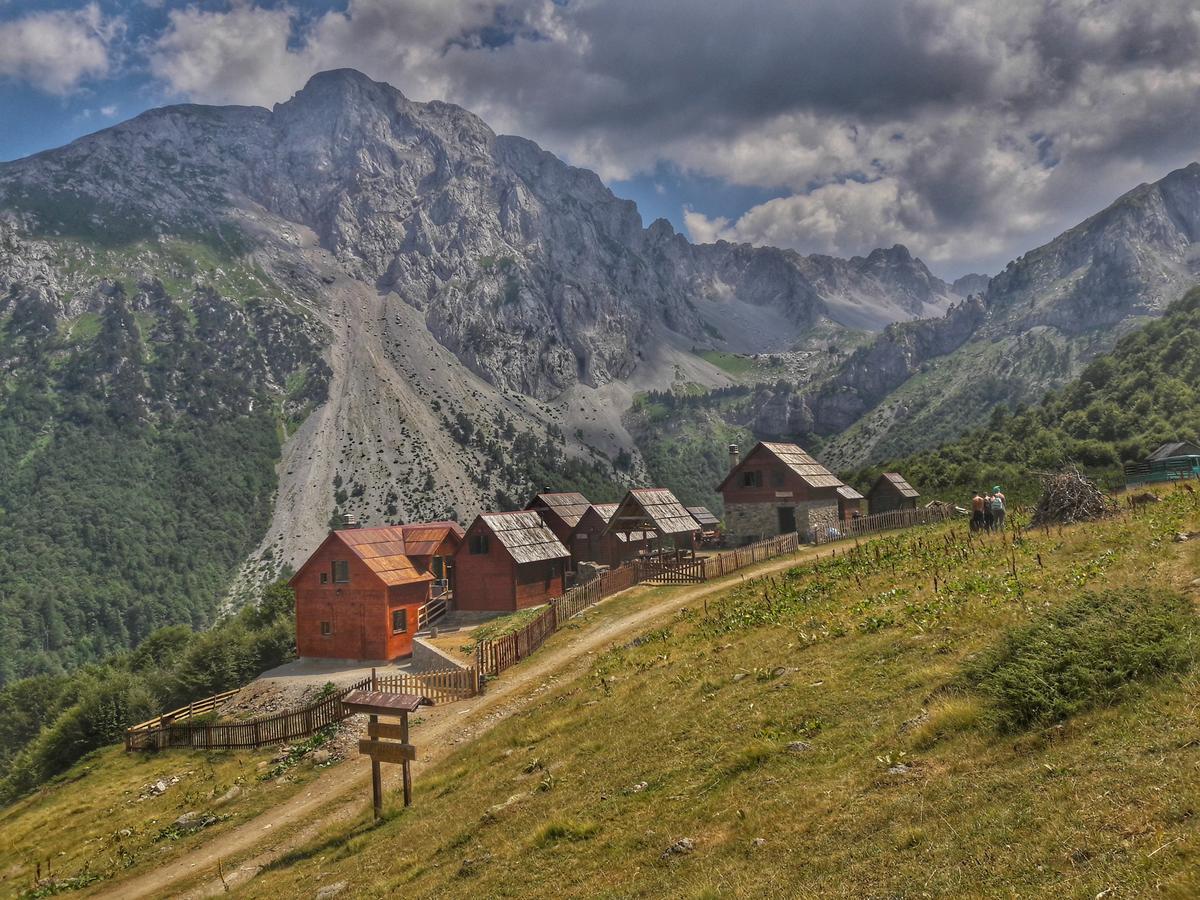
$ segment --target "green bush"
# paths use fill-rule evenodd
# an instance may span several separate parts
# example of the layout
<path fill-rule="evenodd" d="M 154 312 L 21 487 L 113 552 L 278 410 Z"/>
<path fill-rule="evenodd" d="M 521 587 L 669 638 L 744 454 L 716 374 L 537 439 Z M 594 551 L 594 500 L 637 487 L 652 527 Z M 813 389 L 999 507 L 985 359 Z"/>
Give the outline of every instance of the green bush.
<path fill-rule="evenodd" d="M 1134 685 L 1190 668 L 1197 655 L 1197 620 L 1186 598 L 1161 590 L 1087 593 L 1038 616 L 1036 620 L 1013 631 L 966 667 L 963 680 L 968 687 L 981 693 L 990 703 L 989 717 L 1000 730 L 1010 732 L 1060 721 L 1087 709 L 1118 701 Z"/>

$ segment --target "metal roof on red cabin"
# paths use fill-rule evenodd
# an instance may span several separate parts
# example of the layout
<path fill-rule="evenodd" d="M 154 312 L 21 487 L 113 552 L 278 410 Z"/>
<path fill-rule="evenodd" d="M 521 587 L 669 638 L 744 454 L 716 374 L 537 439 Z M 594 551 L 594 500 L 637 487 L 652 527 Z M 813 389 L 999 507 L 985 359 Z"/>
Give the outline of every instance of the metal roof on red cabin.
<path fill-rule="evenodd" d="M 570 552 L 562 545 L 537 512 L 529 511 L 481 514 L 480 518 L 487 527 L 518 564 L 565 558 L 570 556 Z"/>
<path fill-rule="evenodd" d="M 568 526 L 573 528 L 577 525 L 590 504 L 585 496 L 577 492 L 544 492 L 536 495 L 530 500 L 525 509 L 532 511 L 539 502 L 543 508 L 560 518 Z"/>
<path fill-rule="evenodd" d="M 331 537 L 339 541 L 389 586 L 433 580 L 433 576 L 419 571 L 414 565 L 407 554 L 402 526 L 382 526 L 371 528 L 342 529 L 332 533 Z"/>
<path fill-rule="evenodd" d="M 416 523 L 401 526 L 406 553 L 410 556 L 432 556 L 446 539 L 452 534 L 456 536 L 460 544 L 466 533 L 458 523 L 447 521 Z"/>

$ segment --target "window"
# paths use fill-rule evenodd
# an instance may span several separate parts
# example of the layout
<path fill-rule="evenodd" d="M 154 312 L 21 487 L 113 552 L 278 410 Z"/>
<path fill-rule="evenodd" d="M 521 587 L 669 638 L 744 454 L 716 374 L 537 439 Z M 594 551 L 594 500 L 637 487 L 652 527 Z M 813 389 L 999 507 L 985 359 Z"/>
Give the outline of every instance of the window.
<path fill-rule="evenodd" d="M 785 485 L 785 472 L 781 469 L 777 469 L 772 472 L 772 485 L 776 487 L 781 487 Z"/>
<path fill-rule="evenodd" d="M 348 561 L 343 560 L 333 561 L 332 568 L 332 575 L 334 583 L 348 583 L 350 580 L 349 567 Z"/>
<path fill-rule="evenodd" d="M 489 553 L 489 542 L 488 535 L 483 533 L 471 536 L 469 547 L 469 553 L 477 555 Z"/>
<path fill-rule="evenodd" d="M 328 621 L 321 621 L 320 624 L 321 635 L 327 637 L 332 635 L 332 623 Z"/>
<path fill-rule="evenodd" d="M 327 584 L 329 579 L 328 573 L 322 572 L 320 575 L 320 584 Z"/>
<path fill-rule="evenodd" d="M 742 474 L 742 485 L 745 487 L 762 487 L 762 472 L 758 470 L 754 471 L 744 471 Z"/>
<path fill-rule="evenodd" d="M 407 632 L 407 625 L 408 609 L 398 609 L 392 611 L 392 630 L 394 634 Z"/>

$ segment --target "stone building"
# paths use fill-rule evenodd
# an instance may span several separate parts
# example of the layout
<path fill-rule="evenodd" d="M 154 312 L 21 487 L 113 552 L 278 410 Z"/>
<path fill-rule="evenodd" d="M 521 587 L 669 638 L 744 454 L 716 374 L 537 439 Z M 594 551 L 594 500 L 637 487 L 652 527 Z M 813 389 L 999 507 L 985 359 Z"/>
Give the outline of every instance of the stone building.
<path fill-rule="evenodd" d="M 785 533 L 797 532 L 802 540 L 808 540 L 813 529 L 819 526 L 835 526 L 839 520 L 839 489 L 845 485 L 797 444 L 760 442 L 742 459 L 738 459 L 736 446 L 730 446 L 731 470 L 717 489 L 724 499 L 726 533 L 733 544 L 743 544 Z"/>

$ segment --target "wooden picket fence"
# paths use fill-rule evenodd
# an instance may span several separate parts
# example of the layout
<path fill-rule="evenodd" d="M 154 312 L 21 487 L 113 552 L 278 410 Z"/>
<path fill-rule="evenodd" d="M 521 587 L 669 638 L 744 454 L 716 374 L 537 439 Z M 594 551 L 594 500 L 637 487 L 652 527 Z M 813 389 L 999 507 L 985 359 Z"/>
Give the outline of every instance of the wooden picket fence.
<path fill-rule="evenodd" d="M 181 748 L 210 750 L 252 748 L 304 738 L 329 725 L 341 722 L 352 714 L 341 702 L 346 694 L 355 689 L 370 689 L 419 694 L 437 702 L 451 702 L 477 695 L 481 688 L 478 670 L 473 667 L 412 674 L 400 673 L 365 678 L 305 707 L 277 714 L 231 723 L 198 723 L 189 721 L 191 715 L 213 710 L 239 691 L 234 690 L 213 696 L 131 727 L 126 731 L 125 744 L 126 751 Z"/>
<path fill-rule="evenodd" d="M 835 540 L 883 531 L 941 522 L 954 517 L 956 513 L 952 506 L 933 506 L 910 509 L 893 510 L 841 521 L 833 525 L 819 526 L 812 531 L 811 542 L 819 545 Z"/>
<path fill-rule="evenodd" d="M 484 675 L 495 676 L 537 650 L 545 640 L 566 622 L 600 600 L 641 583 L 674 584 L 696 583 L 729 574 L 749 565 L 796 551 L 799 547 L 798 534 L 793 533 L 767 539 L 747 546 L 701 558 L 690 557 L 676 561 L 661 559 L 637 560 L 607 572 L 586 583 L 572 588 L 559 597 L 551 600 L 543 613 L 519 631 L 490 640 L 480 641 L 476 648 L 476 668 Z"/>

